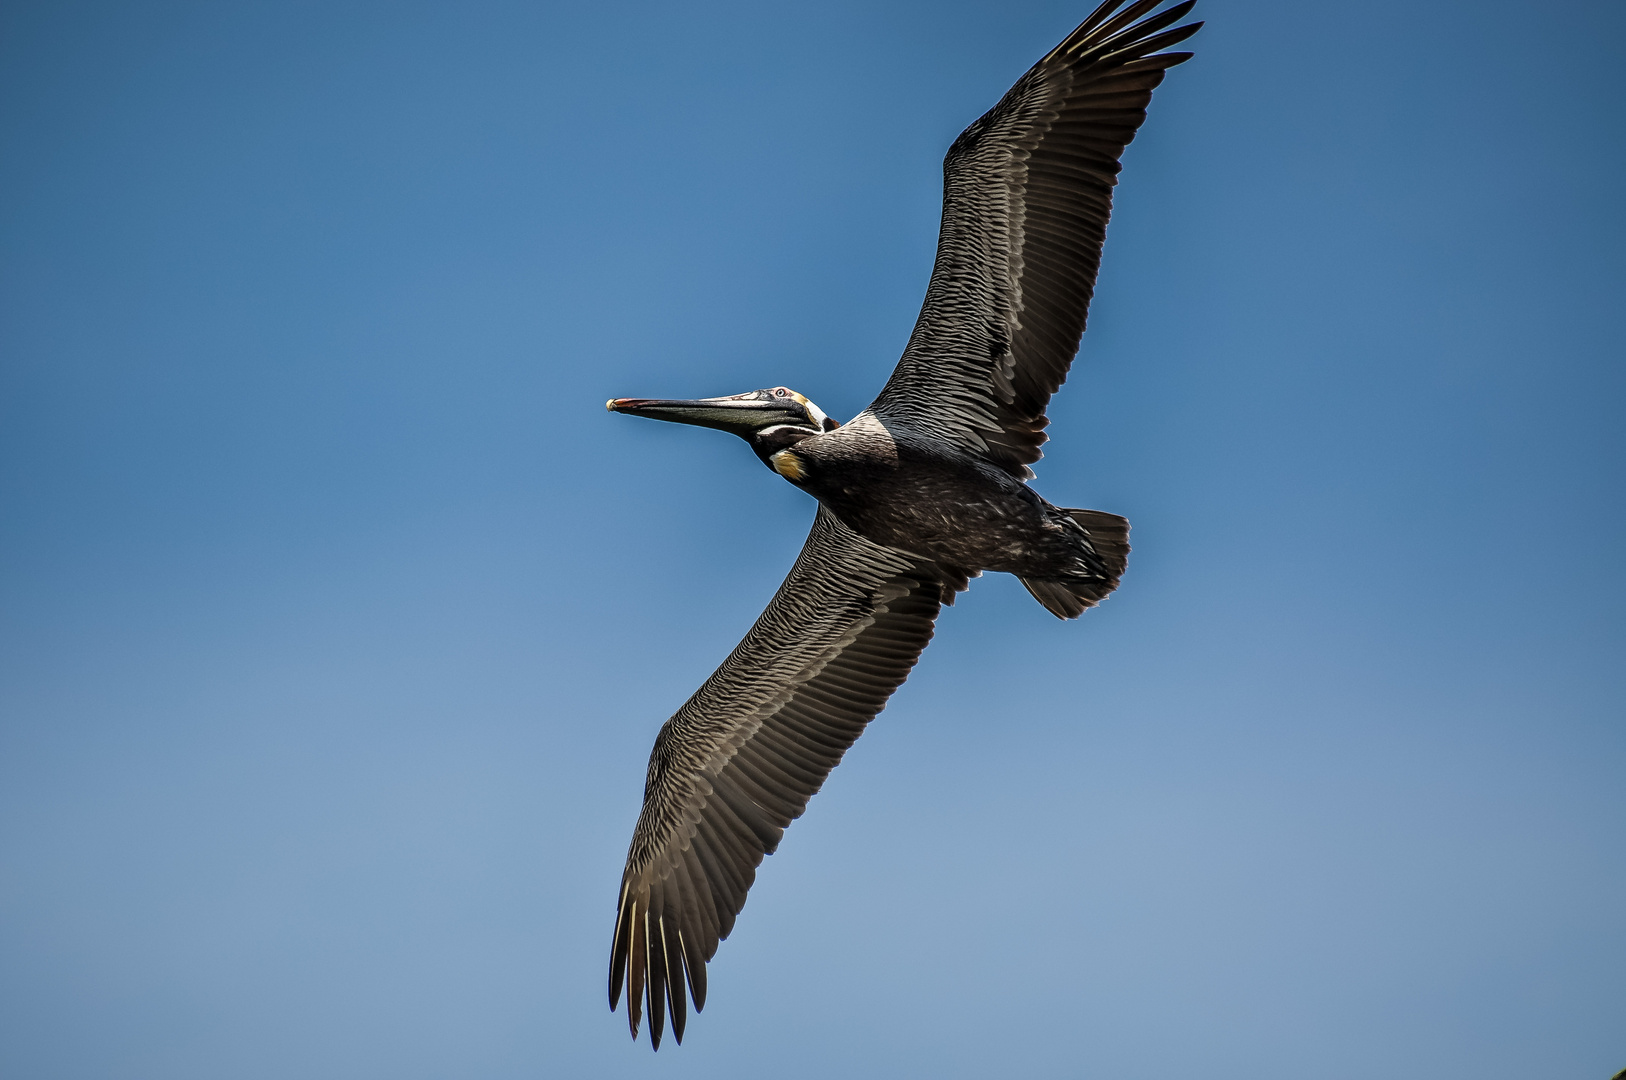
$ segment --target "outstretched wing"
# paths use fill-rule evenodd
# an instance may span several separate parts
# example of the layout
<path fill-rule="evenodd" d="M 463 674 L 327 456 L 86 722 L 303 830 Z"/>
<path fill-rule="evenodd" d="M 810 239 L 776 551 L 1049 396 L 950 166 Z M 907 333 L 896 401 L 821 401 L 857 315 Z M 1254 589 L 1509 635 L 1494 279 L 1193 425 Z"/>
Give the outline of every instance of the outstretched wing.
<path fill-rule="evenodd" d="M 1164 30 L 1190 12 L 1191 0 L 1135 23 L 1162 0 L 1140 0 L 1114 16 L 1124 0 L 1109 0 L 1018 81 L 999 103 L 960 134 L 945 158 L 945 201 L 935 265 L 921 314 L 903 357 L 871 409 L 880 419 L 959 445 L 1026 479 L 1040 454 L 1048 400 L 1064 381 L 1084 329 L 1123 150 L 1143 122 L 1151 94 L 1169 68 L 1193 54 L 1157 52 L 1194 34 L 1201 23 Z"/>
<path fill-rule="evenodd" d="M 627 983 L 629 1024 L 636 1039 L 642 1009 L 647 1006 L 652 1044 L 658 1049 L 666 1011 L 680 1042 L 685 1024 L 685 981 L 698 1011 L 706 999 L 705 965 L 731 930 L 764 855 L 774 852 L 785 827 L 800 814 L 835 765 L 908 674 L 929 641 L 945 591 L 953 588 L 930 562 L 862 539 L 821 506 L 809 538 L 783 585 L 738 648 L 660 730 L 651 756 L 644 800 L 624 873 L 610 962 L 609 999 L 615 1009 L 623 981 Z"/>

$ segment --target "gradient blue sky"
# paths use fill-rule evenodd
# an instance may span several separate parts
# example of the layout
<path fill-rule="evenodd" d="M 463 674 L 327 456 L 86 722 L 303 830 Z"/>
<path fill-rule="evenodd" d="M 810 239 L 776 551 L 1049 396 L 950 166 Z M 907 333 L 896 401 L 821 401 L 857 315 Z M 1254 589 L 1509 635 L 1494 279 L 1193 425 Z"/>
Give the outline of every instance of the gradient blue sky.
<path fill-rule="evenodd" d="M 1137 549 L 1120 593 L 1078 623 L 1058 624 L 1008 578 L 984 578 L 946 616 L 920 667 L 767 862 L 683 1048 L 632 1045 L 602 986 L 615 890 L 654 731 L 746 629 L 791 563 L 813 508 L 727 436 L 604 414 L 609 395 L 711 395 L 785 382 L 845 417 L 880 387 L 913 324 L 934 247 L 942 155 L 952 137 L 1085 14 L 1083 4 L 705 4 L 5 3 L 0 25 L 0 1073 L 23 1080 L 230 1080 L 596 1077 L 1606 1078 L 1626 1063 L 1626 603 L 1621 304 L 1626 292 L 1626 7 L 1613 3 L 1204 1 L 1197 59 L 1172 73 L 1128 157 L 1091 325 L 1036 486 L 1053 501 L 1126 513 Z"/>

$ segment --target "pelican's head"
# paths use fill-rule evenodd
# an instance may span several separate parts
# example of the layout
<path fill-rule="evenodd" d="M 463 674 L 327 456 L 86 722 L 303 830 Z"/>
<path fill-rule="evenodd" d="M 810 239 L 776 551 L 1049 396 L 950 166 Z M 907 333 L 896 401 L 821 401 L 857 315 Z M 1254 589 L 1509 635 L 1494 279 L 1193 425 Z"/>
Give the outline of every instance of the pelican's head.
<path fill-rule="evenodd" d="M 608 400 L 606 408 L 610 411 L 713 428 L 734 433 L 747 441 L 766 464 L 775 467 L 769 458 L 804 439 L 836 429 L 839 425 L 803 395 L 783 386 L 726 397 L 686 400 L 624 398 Z"/>

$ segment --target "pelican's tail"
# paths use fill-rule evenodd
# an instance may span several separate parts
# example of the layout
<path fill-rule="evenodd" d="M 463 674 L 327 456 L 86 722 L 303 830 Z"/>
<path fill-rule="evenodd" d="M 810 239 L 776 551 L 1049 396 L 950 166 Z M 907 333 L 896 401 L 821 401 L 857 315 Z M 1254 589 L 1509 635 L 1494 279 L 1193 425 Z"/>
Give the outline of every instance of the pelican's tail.
<path fill-rule="evenodd" d="M 1063 513 L 1084 533 L 1079 571 L 1058 576 L 1019 578 L 1032 596 L 1058 618 L 1074 619 L 1098 603 L 1116 588 L 1127 564 L 1129 524 L 1125 518 L 1104 512 L 1082 509 L 1062 509 Z"/>

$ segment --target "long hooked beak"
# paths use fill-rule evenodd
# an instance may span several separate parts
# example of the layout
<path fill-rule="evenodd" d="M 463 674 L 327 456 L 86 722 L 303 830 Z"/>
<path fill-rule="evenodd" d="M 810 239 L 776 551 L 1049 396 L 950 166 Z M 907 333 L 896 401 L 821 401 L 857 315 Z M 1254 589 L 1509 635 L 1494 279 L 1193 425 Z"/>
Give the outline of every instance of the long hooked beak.
<path fill-rule="evenodd" d="M 765 398 L 756 393 L 705 399 L 641 399 L 633 398 L 611 399 L 605 404 L 608 411 L 717 429 L 744 436 L 776 424 L 791 423 L 808 424 L 807 414 L 799 403 L 789 399 Z"/>

